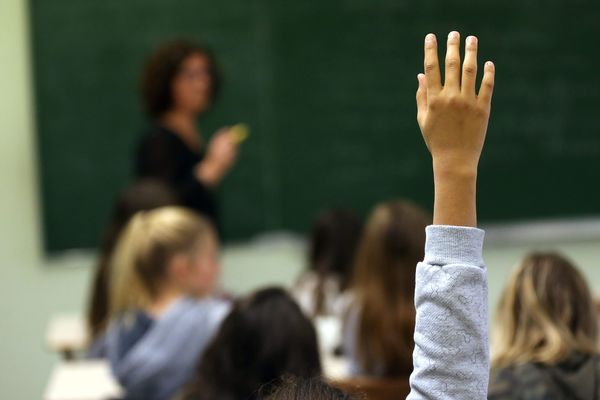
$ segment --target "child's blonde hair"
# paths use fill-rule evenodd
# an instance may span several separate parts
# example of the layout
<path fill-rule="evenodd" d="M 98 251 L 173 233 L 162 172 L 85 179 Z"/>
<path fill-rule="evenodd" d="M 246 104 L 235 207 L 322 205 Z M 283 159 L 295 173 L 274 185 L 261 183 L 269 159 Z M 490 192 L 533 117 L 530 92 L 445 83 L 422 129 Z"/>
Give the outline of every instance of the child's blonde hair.
<path fill-rule="evenodd" d="M 110 306 L 111 316 L 116 316 L 124 312 L 148 306 L 158 295 L 167 273 L 167 267 L 172 257 L 181 254 L 190 256 L 205 242 L 206 238 L 213 234 L 213 228 L 205 219 L 196 213 L 181 207 L 168 206 L 135 214 L 129 222 L 120 237 L 112 259 L 112 268 Z"/>
<path fill-rule="evenodd" d="M 572 263 L 557 253 L 532 253 L 524 258 L 513 272 L 503 292 L 497 311 L 492 363 L 494 367 L 500 368 L 532 362 L 553 365 L 565 360 L 573 351 L 591 355 L 597 353 L 597 320 L 590 291 L 584 278 Z"/>

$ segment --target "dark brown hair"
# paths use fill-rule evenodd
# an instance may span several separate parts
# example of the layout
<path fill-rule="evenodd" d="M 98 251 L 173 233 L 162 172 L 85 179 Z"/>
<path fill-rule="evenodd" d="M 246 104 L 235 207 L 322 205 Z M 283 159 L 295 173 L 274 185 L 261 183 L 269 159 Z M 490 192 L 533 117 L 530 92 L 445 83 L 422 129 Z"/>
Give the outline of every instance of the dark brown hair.
<path fill-rule="evenodd" d="M 159 181 L 151 179 L 143 179 L 132 184 L 122 191 L 115 202 L 113 209 L 110 223 L 105 232 L 100 248 L 88 306 L 87 319 L 92 338 L 95 338 L 105 330 L 109 316 L 109 283 L 111 279 L 111 265 L 110 261 L 118 238 L 124 228 L 132 216 L 138 212 L 176 204 L 176 197 L 166 185 Z"/>
<path fill-rule="evenodd" d="M 287 292 L 279 288 L 266 288 L 236 302 L 232 310 L 222 324 L 215 338 L 206 350 L 200 362 L 195 380 L 189 387 L 184 397 L 185 400 L 249 400 L 256 399 L 262 386 L 266 384 L 277 385 L 285 375 L 290 374 L 307 378 L 320 375 L 321 369 L 316 332 L 312 324 Z"/>
<path fill-rule="evenodd" d="M 172 106 L 172 84 L 175 77 L 179 71 L 183 62 L 190 56 L 195 54 L 199 54 L 207 58 L 209 64 L 209 71 L 211 78 L 211 103 L 215 101 L 219 92 L 221 84 L 221 77 L 219 69 L 212 51 L 206 46 L 185 39 L 181 39 L 163 43 L 150 57 L 143 72 L 141 86 L 141 90 L 145 111 L 152 117 L 157 117 L 169 110 Z"/>
<path fill-rule="evenodd" d="M 416 264 L 424 259 L 425 228 L 431 221 L 430 216 L 416 206 L 408 202 L 403 201 L 379 204 L 369 218 L 358 250 L 353 282 L 353 290 L 355 294 L 355 308 L 358 312 L 356 350 L 359 362 L 367 374 L 382 374 L 389 377 L 410 374 L 413 368 L 412 355 L 414 344 L 413 338 L 416 314 L 414 303 L 414 293 Z"/>
<path fill-rule="evenodd" d="M 326 278 L 333 276 L 338 279 L 340 292 L 346 290 L 351 279 L 355 253 L 362 229 L 362 224 L 359 218 L 352 212 L 339 209 L 333 209 L 321 213 L 317 218 L 313 226 L 310 242 L 309 259 L 310 269 L 318 275 L 319 281 L 315 289 L 315 315 L 323 314 L 325 297 L 324 284 Z"/>
<path fill-rule="evenodd" d="M 364 397 L 352 396 L 326 383 L 319 377 L 307 378 L 303 378 L 292 376 L 286 376 L 279 385 L 273 388 L 268 385 L 261 390 L 260 399 L 269 400 L 360 400 Z"/>

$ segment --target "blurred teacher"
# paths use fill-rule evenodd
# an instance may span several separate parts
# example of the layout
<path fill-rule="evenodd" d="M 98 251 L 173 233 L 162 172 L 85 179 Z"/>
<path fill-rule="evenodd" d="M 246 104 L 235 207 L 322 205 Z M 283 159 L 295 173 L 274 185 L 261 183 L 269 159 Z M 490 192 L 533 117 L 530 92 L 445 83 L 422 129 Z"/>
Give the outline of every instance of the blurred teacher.
<path fill-rule="evenodd" d="M 237 142 L 228 128 L 221 128 L 207 144 L 197 126 L 197 119 L 212 106 L 219 91 L 220 79 L 216 62 L 210 50 L 192 42 L 180 40 L 164 44 L 151 56 L 144 70 L 142 81 L 142 93 L 145 109 L 151 120 L 137 148 L 136 161 L 136 175 L 141 178 L 155 178 L 166 182 L 182 204 L 208 217 L 219 228 L 218 210 L 214 190 L 234 164 L 237 156 Z"/>

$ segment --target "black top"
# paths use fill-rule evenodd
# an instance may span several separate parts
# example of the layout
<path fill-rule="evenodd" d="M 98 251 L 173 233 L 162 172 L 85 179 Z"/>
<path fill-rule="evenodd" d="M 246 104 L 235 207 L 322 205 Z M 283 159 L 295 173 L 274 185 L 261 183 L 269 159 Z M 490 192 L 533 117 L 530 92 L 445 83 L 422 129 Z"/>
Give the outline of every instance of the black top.
<path fill-rule="evenodd" d="M 151 178 L 158 179 L 166 183 L 173 191 L 180 201 L 182 205 L 198 212 L 209 219 L 218 231 L 219 226 L 217 205 L 213 191 L 196 178 L 195 171 L 196 165 L 204 159 L 204 152 L 197 152 L 189 148 L 177 134 L 163 126 L 156 123 L 149 127 L 143 136 L 137 149 L 135 170 L 137 178 Z"/>

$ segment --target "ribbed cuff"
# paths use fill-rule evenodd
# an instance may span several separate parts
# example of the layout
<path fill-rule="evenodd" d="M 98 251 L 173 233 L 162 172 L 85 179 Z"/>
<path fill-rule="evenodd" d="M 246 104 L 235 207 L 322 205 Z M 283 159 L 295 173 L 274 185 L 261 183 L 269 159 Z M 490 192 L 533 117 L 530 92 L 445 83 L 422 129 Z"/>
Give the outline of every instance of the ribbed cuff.
<path fill-rule="evenodd" d="M 440 225 L 430 225 L 426 229 L 425 263 L 431 265 L 466 264 L 484 268 L 484 264 L 482 255 L 485 232 L 479 228 Z"/>

